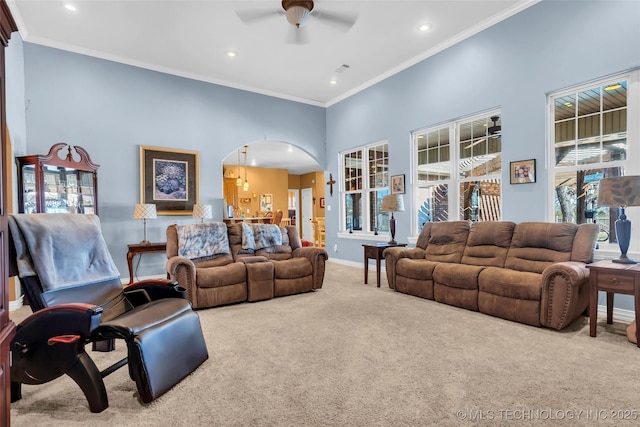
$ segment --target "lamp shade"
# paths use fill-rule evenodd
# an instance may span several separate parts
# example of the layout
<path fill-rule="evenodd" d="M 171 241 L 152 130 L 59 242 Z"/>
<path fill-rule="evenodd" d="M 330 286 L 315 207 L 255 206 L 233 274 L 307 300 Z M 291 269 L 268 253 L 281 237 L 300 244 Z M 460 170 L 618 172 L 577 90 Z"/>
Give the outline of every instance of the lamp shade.
<path fill-rule="evenodd" d="M 381 212 L 401 212 L 405 210 L 404 205 L 403 196 L 400 194 L 392 194 L 383 196 L 382 201 Z"/>
<path fill-rule="evenodd" d="M 204 219 L 208 218 L 212 218 L 212 206 L 210 205 L 205 205 L 197 204 L 193 206 L 193 217 L 196 218 L 200 218 Z"/>
<path fill-rule="evenodd" d="M 609 177 L 601 179 L 599 183 L 598 206 L 604 206 L 624 207 L 633 206 L 640 206 L 640 176 L 621 176 L 617 177 Z"/>
<path fill-rule="evenodd" d="M 136 204 L 134 210 L 133 219 L 156 219 L 157 217 L 156 204 Z"/>

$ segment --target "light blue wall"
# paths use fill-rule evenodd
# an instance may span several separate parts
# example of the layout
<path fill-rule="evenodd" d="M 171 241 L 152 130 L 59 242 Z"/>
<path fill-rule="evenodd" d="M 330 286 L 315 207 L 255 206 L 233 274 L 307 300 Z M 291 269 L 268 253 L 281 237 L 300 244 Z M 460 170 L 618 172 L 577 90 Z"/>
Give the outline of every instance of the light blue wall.
<path fill-rule="evenodd" d="M 307 152 L 322 166 L 325 162 L 325 108 L 317 107 L 156 72 L 24 42 L 24 63 L 26 87 L 26 154 L 46 154 L 53 143 L 63 142 L 84 147 L 99 166 L 99 212 L 106 241 L 122 276 L 129 277 L 126 261 L 127 244 L 142 241 L 143 223 L 132 219 L 133 207 L 139 200 L 139 145 L 197 150 L 200 157 L 200 203 L 214 204 L 218 221 L 223 217 L 222 160 L 242 145 L 270 139 L 289 143 Z M 148 238 L 152 241 L 165 241 L 165 230 L 169 224 L 194 221 L 190 216 L 165 216 L 148 222 Z M 164 255 L 148 254 L 138 270 L 138 276 L 163 273 L 166 260 Z"/>
<path fill-rule="evenodd" d="M 126 277 L 125 244 L 141 240 L 142 225 L 131 218 L 133 205 L 139 201 L 139 145 L 181 148 L 200 151 L 201 202 L 222 205 L 221 160 L 242 145 L 266 138 L 289 142 L 310 153 L 337 180 L 339 151 L 387 139 L 390 144 L 390 174 L 406 173 L 408 195 L 412 194 L 410 131 L 494 108 L 501 108 L 503 124 L 503 166 L 514 160 L 534 158 L 538 161 L 537 184 L 503 187 L 503 217 L 511 221 L 546 220 L 546 93 L 640 66 L 640 1 L 544 1 L 325 110 L 320 108 L 168 75 L 27 43 L 23 44 L 26 99 L 7 108 L 26 108 L 24 131 L 18 131 L 19 141 L 26 139 L 25 152 L 17 154 L 45 153 L 52 144 L 61 141 L 84 147 L 100 166 L 100 214 L 109 248 L 122 275 Z M 338 239 L 339 194 L 335 187 L 333 196 L 326 195 L 327 243 L 330 256 L 362 263 L 362 240 Z M 185 217 L 163 217 L 149 223 L 150 240 L 163 241 L 167 224 L 192 220 Z M 406 197 L 407 212 L 398 213 L 398 239 L 405 242 L 410 233 L 411 198 Z M 147 254 L 138 274 L 156 274 L 164 269 L 164 257 Z M 21 112 L 7 113 L 12 118 L 19 130 Z M 508 183 L 507 167 L 503 167 L 503 182 Z"/>
<path fill-rule="evenodd" d="M 503 219 L 517 222 L 547 220 L 546 131 L 546 94 L 559 89 L 640 66 L 640 2 L 543 1 L 502 22 L 355 95 L 328 108 L 327 113 L 327 171 L 338 177 L 340 151 L 385 139 L 389 140 L 390 174 L 407 174 L 406 211 L 395 215 L 398 222 L 397 240 L 406 242 L 411 232 L 412 193 L 410 133 L 415 130 L 497 107 L 502 110 L 503 172 Z M 339 218 L 339 195 L 335 192 L 325 203 L 333 208 L 327 212 L 327 247 L 333 256 L 361 262 L 363 241 L 336 237 Z M 510 160 L 537 159 L 537 183 L 529 185 L 508 185 L 508 167 Z M 338 252 L 332 251 L 337 243 Z"/>

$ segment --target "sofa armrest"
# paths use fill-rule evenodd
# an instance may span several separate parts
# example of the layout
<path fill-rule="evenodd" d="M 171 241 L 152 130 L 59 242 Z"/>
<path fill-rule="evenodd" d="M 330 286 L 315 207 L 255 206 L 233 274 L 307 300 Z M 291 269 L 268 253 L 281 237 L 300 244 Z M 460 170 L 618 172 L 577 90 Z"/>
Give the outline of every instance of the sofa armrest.
<path fill-rule="evenodd" d="M 293 250 L 292 255 L 294 257 L 306 257 L 311 262 L 313 273 L 313 289 L 318 289 L 322 288 L 325 270 L 325 263 L 328 258 L 328 253 L 324 248 L 314 247 L 300 247 Z"/>
<path fill-rule="evenodd" d="M 186 289 L 187 295 L 187 299 L 195 306 L 197 306 L 196 277 L 196 267 L 192 260 L 188 258 L 180 256 L 174 256 L 169 258 L 166 265 L 167 273 L 169 274 L 170 280 L 177 282 L 180 287 Z"/>
<path fill-rule="evenodd" d="M 420 259 L 424 258 L 426 250 L 419 248 L 391 247 L 385 249 L 383 252 L 383 256 L 385 260 L 385 266 L 388 283 L 391 289 L 395 289 L 396 265 L 399 259 L 403 258 Z"/>
<path fill-rule="evenodd" d="M 559 330 L 567 326 L 571 323 L 586 310 L 589 300 L 589 271 L 585 263 L 568 261 L 553 264 L 545 269 L 542 274 L 542 288 L 540 321 L 543 326 Z"/>

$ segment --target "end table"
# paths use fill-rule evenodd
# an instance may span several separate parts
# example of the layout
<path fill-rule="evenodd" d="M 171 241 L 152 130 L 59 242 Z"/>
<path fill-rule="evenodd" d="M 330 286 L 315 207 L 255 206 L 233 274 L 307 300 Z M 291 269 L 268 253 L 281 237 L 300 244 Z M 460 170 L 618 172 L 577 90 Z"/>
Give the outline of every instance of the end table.
<path fill-rule="evenodd" d="M 613 302 L 615 293 L 634 295 L 636 325 L 640 325 L 638 318 L 640 314 L 640 264 L 620 264 L 608 260 L 604 261 L 600 261 L 587 265 L 590 271 L 590 298 L 589 302 L 590 336 L 596 337 L 597 319 L 598 291 L 605 291 L 607 296 L 607 325 L 612 323 Z M 636 328 L 637 345 L 640 347 L 640 328 Z"/>
<path fill-rule="evenodd" d="M 403 247 L 407 246 L 407 243 L 398 243 L 394 244 L 386 243 L 379 243 L 375 244 L 363 244 L 364 250 L 364 280 L 365 284 L 368 284 L 368 259 L 375 259 L 376 261 L 377 287 L 380 287 L 380 270 L 383 250 L 390 247 Z"/>
<path fill-rule="evenodd" d="M 166 243 L 152 243 L 146 244 L 141 243 L 137 244 L 128 244 L 127 260 L 130 277 L 129 286 L 134 282 L 133 263 L 133 259 L 135 255 L 141 255 L 145 253 L 153 253 L 166 252 Z"/>

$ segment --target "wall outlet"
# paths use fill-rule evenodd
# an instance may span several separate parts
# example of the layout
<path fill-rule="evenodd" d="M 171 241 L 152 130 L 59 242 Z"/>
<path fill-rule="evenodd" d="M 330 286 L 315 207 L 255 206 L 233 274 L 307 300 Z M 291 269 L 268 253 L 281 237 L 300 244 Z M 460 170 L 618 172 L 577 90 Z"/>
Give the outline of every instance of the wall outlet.
<path fill-rule="evenodd" d="M 334 244 L 333 251 L 336 252 L 338 251 L 338 245 L 336 244 Z"/>
<path fill-rule="evenodd" d="M 327 205 L 326 208 L 327 211 L 331 211 L 331 205 Z"/>

